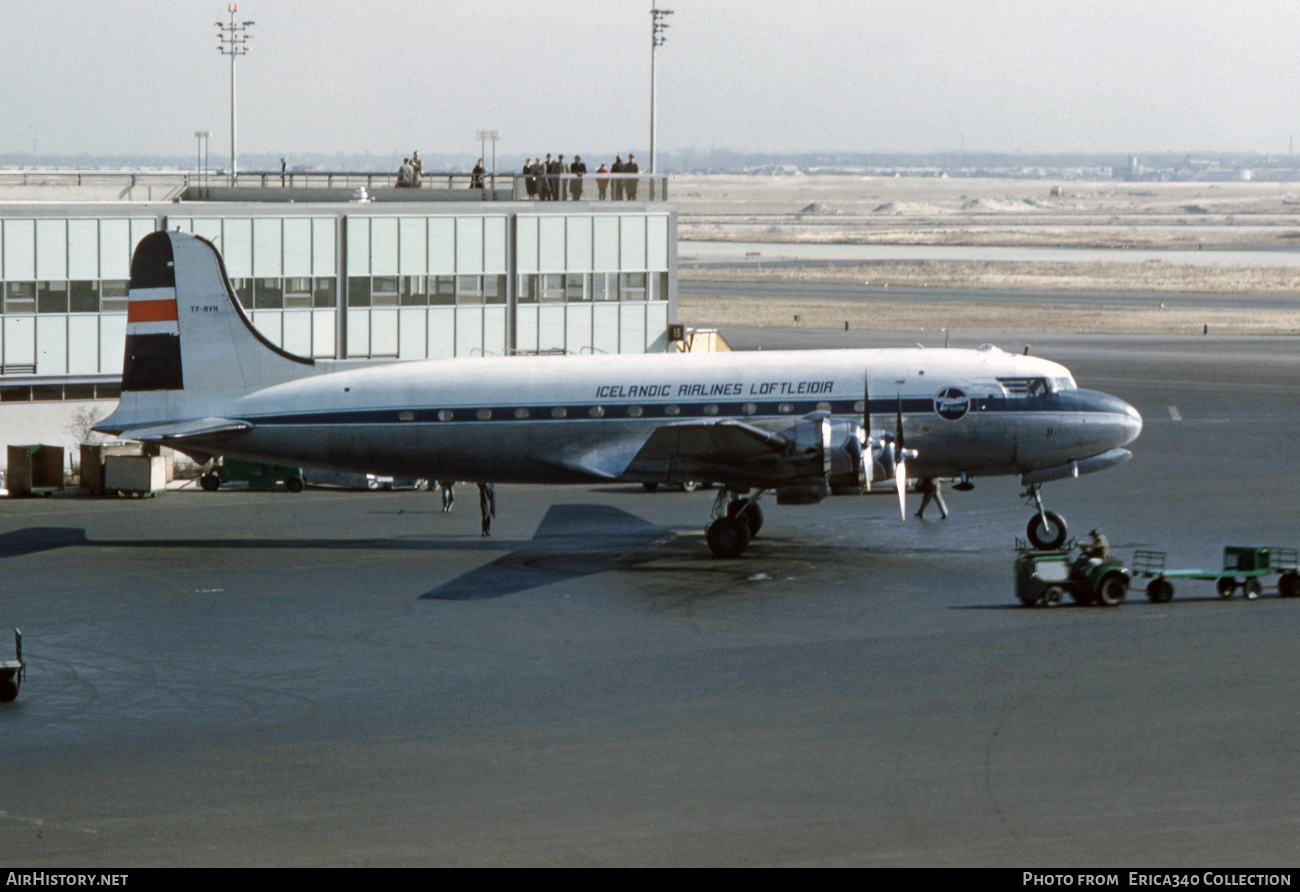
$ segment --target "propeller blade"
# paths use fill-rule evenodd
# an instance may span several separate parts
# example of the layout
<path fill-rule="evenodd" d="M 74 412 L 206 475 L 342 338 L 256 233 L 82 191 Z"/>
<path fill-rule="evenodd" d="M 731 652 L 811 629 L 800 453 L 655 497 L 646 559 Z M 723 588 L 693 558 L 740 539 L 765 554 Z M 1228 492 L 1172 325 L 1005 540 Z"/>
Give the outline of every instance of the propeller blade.
<path fill-rule="evenodd" d="M 901 392 L 897 397 L 896 445 L 901 458 L 902 453 L 905 448 L 904 434 L 902 416 Z"/>
<path fill-rule="evenodd" d="M 872 450 L 870 415 L 869 373 L 864 373 L 863 429 L 865 436 L 863 460 L 865 475 L 865 488 L 867 492 L 871 492 L 871 485 L 874 474 L 874 464 Z"/>
<path fill-rule="evenodd" d="M 901 392 L 897 396 L 896 433 L 896 439 L 895 486 L 898 494 L 901 519 L 905 521 L 907 517 L 906 504 L 906 458 L 902 412 Z"/>
<path fill-rule="evenodd" d="M 903 521 L 907 520 L 906 501 L 906 474 L 905 461 L 901 460 L 897 462 L 895 469 L 895 484 L 899 498 L 900 516 Z"/>

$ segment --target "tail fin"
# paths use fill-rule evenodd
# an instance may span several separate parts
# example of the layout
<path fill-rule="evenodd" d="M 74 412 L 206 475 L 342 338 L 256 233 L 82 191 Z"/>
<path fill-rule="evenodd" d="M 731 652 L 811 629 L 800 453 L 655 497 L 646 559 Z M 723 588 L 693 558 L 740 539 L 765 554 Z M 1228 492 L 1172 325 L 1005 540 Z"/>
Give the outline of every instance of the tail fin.
<path fill-rule="evenodd" d="M 211 242 L 188 233 L 160 231 L 147 236 L 137 245 L 132 261 L 121 400 L 118 410 L 98 427 L 116 433 L 133 426 L 200 418 L 220 411 L 219 405 L 242 393 L 313 373 L 314 361 L 282 351 L 255 329 L 235 297 L 219 253 Z"/>

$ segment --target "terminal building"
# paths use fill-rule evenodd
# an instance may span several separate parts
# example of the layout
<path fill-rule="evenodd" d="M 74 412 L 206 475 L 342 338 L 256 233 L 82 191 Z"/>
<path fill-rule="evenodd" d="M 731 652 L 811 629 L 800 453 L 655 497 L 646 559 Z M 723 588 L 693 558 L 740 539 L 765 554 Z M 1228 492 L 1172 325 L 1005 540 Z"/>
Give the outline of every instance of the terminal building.
<path fill-rule="evenodd" d="M 515 200 L 517 184 L 503 189 L 282 188 L 184 189 L 173 201 L 0 202 L 0 462 L 7 446 L 43 443 L 75 447 L 88 417 L 108 415 L 119 393 L 132 250 L 144 234 L 172 228 L 202 235 L 220 250 L 237 297 L 257 328 L 274 344 L 301 356 L 385 361 L 510 355 L 663 352 L 671 349 L 670 324 L 676 320 L 676 214 L 664 200 L 551 202 Z M 355 193 L 362 200 L 338 200 Z"/>

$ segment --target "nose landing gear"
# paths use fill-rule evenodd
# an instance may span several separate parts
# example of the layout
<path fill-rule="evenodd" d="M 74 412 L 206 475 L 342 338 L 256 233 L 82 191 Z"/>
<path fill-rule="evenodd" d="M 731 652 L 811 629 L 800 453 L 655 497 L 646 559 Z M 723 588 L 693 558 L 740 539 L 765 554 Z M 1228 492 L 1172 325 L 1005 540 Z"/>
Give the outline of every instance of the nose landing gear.
<path fill-rule="evenodd" d="M 1068 528 L 1065 520 L 1061 515 L 1045 509 L 1040 492 L 1041 484 L 1030 484 L 1022 495 L 1028 503 L 1032 503 L 1037 509 L 1027 524 L 1026 533 L 1029 540 L 1037 549 L 1052 550 L 1060 548 L 1065 541 L 1068 534 Z"/>

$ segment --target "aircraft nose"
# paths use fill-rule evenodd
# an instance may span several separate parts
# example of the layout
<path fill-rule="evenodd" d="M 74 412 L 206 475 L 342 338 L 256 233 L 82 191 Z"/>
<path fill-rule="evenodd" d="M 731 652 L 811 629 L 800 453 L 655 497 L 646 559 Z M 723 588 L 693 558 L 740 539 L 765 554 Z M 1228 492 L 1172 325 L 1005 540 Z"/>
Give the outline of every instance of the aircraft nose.
<path fill-rule="evenodd" d="M 1116 449 L 1138 439 L 1141 429 L 1141 414 L 1123 400 L 1098 390 L 1079 390 L 1078 395 L 1084 412 L 1092 416 L 1093 424 L 1087 426 L 1092 433 L 1093 445 L 1106 449 Z"/>
<path fill-rule="evenodd" d="M 1143 419 L 1139 412 L 1131 405 L 1122 399 L 1106 393 L 1093 391 L 1087 392 L 1086 401 L 1092 411 L 1097 413 L 1104 422 L 1104 429 L 1107 433 L 1110 447 L 1120 447 L 1128 445 L 1137 439 L 1143 429 Z"/>
<path fill-rule="evenodd" d="M 1121 423 L 1125 438 L 1118 445 L 1123 446 L 1133 442 L 1138 438 L 1143 428 L 1143 420 L 1141 415 L 1134 407 L 1126 402 L 1119 400 L 1125 412 L 1125 419 Z"/>

